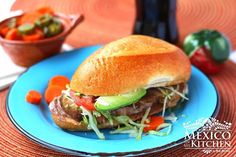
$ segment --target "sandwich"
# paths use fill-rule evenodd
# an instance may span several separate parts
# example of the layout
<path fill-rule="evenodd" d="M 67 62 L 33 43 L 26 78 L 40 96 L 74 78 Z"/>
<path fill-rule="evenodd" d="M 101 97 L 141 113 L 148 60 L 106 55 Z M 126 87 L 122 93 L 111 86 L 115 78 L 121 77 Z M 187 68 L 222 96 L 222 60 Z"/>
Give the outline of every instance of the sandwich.
<path fill-rule="evenodd" d="M 156 38 L 140 35 L 131 35 L 107 44 L 99 49 L 90 56 L 78 67 L 73 76 L 67 90 L 62 91 L 61 95 L 57 97 L 50 103 L 49 107 L 54 121 L 60 128 L 72 131 L 88 131 L 93 130 L 100 139 L 105 139 L 104 135 L 100 129 L 111 128 L 121 130 L 137 130 L 137 137 L 141 135 L 146 122 L 151 115 L 159 113 L 164 117 L 166 109 L 174 107 L 185 99 L 188 91 L 187 85 L 191 72 L 191 66 L 188 58 L 181 49 L 167 42 Z"/>

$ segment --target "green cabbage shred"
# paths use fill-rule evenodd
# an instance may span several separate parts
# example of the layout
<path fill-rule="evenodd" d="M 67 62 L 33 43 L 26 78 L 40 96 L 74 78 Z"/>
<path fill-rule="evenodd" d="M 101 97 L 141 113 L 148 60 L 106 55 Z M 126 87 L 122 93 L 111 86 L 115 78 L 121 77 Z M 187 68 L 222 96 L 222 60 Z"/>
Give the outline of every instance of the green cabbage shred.
<path fill-rule="evenodd" d="M 170 123 L 164 123 L 166 128 L 167 126 L 168 128 L 168 130 L 166 132 L 157 130 L 161 128 L 159 126 L 156 131 L 154 130 L 150 130 L 148 133 L 148 134 L 160 136 L 165 136 L 169 135 L 172 129 L 172 124 Z M 162 128 L 164 127 L 163 125 Z"/>
<path fill-rule="evenodd" d="M 97 123 L 96 119 L 92 114 L 91 112 L 86 109 L 82 106 L 79 107 L 82 109 L 82 115 L 84 116 L 88 116 L 88 126 L 92 128 L 90 129 L 93 129 L 96 134 L 97 135 L 99 139 L 105 139 L 105 137 L 103 133 L 101 133 L 97 127 Z"/>

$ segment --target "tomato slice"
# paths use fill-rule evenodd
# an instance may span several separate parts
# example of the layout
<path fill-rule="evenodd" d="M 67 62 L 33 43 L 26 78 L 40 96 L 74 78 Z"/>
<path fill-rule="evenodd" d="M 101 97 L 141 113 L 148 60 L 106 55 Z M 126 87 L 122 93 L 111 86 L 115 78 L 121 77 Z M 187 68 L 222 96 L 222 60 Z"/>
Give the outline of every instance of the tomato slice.
<path fill-rule="evenodd" d="M 93 99 L 90 97 L 82 97 L 76 96 L 72 91 L 70 94 L 72 98 L 73 98 L 75 102 L 78 106 L 82 106 L 88 110 L 90 111 L 94 111 L 95 109 L 94 102 L 93 104 Z"/>
<path fill-rule="evenodd" d="M 90 111 L 94 111 L 95 109 L 94 104 L 92 100 L 92 98 L 81 98 L 81 102 L 82 106 L 86 108 L 86 109 Z"/>
<path fill-rule="evenodd" d="M 144 123 L 150 126 L 144 127 L 144 132 L 147 132 L 151 130 L 156 130 L 156 128 L 160 125 L 164 123 L 164 118 L 161 116 L 151 116 L 150 118 L 150 122 L 148 123 Z"/>

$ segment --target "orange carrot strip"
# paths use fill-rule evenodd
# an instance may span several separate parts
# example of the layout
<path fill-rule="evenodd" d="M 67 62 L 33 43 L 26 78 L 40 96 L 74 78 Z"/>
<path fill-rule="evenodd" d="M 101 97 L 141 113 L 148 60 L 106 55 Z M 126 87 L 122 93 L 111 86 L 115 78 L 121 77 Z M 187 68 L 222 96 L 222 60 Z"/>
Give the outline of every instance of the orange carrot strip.
<path fill-rule="evenodd" d="M 41 101 L 42 96 L 41 95 L 38 91 L 32 90 L 31 90 L 27 93 L 26 97 L 26 101 L 33 104 L 39 104 Z"/>
<path fill-rule="evenodd" d="M 6 35 L 10 29 L 6 26 L 4 27 L 0 30 L 0 33 L 4 38 Z"/>
<path fill-rule="evenodd" d="M 34 23 L 37 19 L 43 15 L 44 14 L 42 14 L 38 12 L 28 12 L 30 13 L 26 13 L 22 16 L 21 16 L 17 22 L 18 26 L 19 25 L 27 23 Z"/>
<path fill-rule="evenodd" d="M 61 95 L 61 92 L 64 88 L 60 86 L 49 86 L 46 90 L 44 95 L 45 99 L 48 104 L 56 97 Z"/>
<path fill-rule="evenodd" d="M 24 35 L 23 36 L 23 40 L 26 41 L 36 41 L 42 39 L 43 39 L 44 35 L 42 31 L 38 29 L 36 29 L 32 34 Z"/>
<path fill-rule="evenodd" d="M 147 132 L 151 130 L 156 130 L 156 128 L 160 125 L 164 123 L 164 118 L 161 116 L 151 116 L 150 118 L 150 122 L 148 123 L 144 123 L 150 126 L 144 127 L 144 132 Z"/>
<path fill-rule="evenodd" d="M 7 33 L 5 37 L 5 39 L 12 40 L 21 40 L 21 36 L 19 34 L 17 29 L 15 28 L 11 29 L 7 32 Z"/>
<path fill-rule="evenodd" d="M 48 86 L 52 86 L 55 85 L 63 87 L 65 89 L 67 84 L 71 83 L 70 82 L 70 81 L 67 77 L 59 75 L 55 76 L 54 77 L 50 79 L 49 84 Z"/>
<path fill-rule="evenodd" d="M 45 13 L 53 15 L 54 13 L 53 9 L 51 7 L 45 6 L 46 7 L 42 7 L 38 9 L 37 8 L 37 12 L 41 13 L 42 14 L 47 14 Z"/>

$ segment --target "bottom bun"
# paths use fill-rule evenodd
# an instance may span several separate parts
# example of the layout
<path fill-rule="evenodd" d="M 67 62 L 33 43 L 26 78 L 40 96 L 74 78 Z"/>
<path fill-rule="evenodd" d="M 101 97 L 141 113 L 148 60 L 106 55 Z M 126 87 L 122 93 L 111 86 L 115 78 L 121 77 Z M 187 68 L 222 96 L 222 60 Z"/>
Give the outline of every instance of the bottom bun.
<path fill-rule="evenodd" d="M 52 114 L 52 118 L 56 124 L 57 125 L 61 128 L 64 129 L 72 131 L 88 131 L 92 129 L 88 129 L 88 125 L 83 122 L 84 121 L 79 122 L 73 119 L 68 117 L 64 117 L 62 118 L 59 116 L 55 114 Z M 100 125 L 98 125 L 99 130 L 100 129 L 116 127 L 118 125 L 117 123 L 113 123 L 113 125 L 109 124 L 111 123 L 105 122 L 107 123 L 104 123 Z"/>
<path fill-rule="evenodd" d="M 83 123 L 81 123 L 71 118 L 65 117 L 61 118 L 60 116 L 53 114 L 52 113 L 52 118 L 57 125 L 61 128 L 73 131 L 87 131 L 88 129 L 87 130 L 87 125 Z"/>

